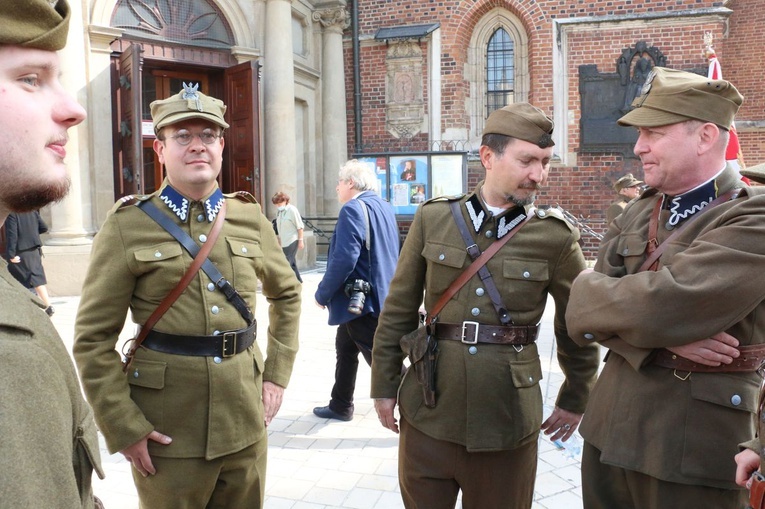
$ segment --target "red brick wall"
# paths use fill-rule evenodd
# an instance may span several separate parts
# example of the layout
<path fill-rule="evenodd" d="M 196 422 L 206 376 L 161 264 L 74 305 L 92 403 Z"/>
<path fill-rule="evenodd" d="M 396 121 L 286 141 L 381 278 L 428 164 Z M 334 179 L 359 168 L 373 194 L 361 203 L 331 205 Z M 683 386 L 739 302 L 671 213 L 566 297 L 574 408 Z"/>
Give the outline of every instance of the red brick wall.
<path fill-rule="evenodd" d="M 667 58 L 667 66 L 680 69 L 707 68 L 708 62 L 703 53 L 704 33 L 710 31 L 714 37 L 714 46 L 726 79 L 732 80 L 746 98 L 737 118 L 739 122 L 763 122 L 765 118 L 765 99 L 760 52 L 765 45 L 765 0 L 732 0 L 728 2 L 705 0 L 652 1 L 606 0 L 563 2 L 559 0 L 516 1 L 496 0 L 401 0 L 397 1 L 359 0 L 359 32 L 363 40 L 373 36 L 379 28 L 414 24 L 441 23 L 442 105 L 442 128 L 469 128 L 470 116 L 467 107 L 470 97 L 470 88 L 464 74 L 470 40 L 477 23 L 494 8 L 504 8 L 520 19 L 529 39 L 530 101 L 549 113 L 553 112 L 553 20 L 599 16 L 618 16 L 707 9 L 724 5 L 734 12 L 726 21 L 709 21 L 687 24 L 689 18 L 662 19 L 633 29 L 604 22 L 595 28 L 568 31 L 567 93 L 568 121 L 568 152 L 576 154 L 575 166 L 556 166 L 551 171 L 548 187 L 539 195 L 539 204 L 560 205 L 576 216 L 584 216 L 595 230 L 604 231 L 604 210 L 615 197 L 611 184 L 627 171 L 642 179 L 642 169 L 638 160 L 618 153 L 579 153 L 580 98 L 578 88 L 578 65 L 595 64 L 601 73 L 613 73 L 622 50 L 641 40 L 660 49 Z M 366 152 L 428 150 L 428 134 L 422 133 L 411 140 L 397 140 L 385 130 L 385 43 L 362 43 L 361 59 L 363 148 Z M 765 130 L 744 129 L 739 133 L 745 160 L 749 165 L 765 162 Z M 349 152 L 354 151 L 354 114 L 352 58 L 349 29 L 346 33 L 346 69 L 348 97 Z M 472 161 L 468 171 L 468 189 L 472 188 L 484 175 L 479 162 Z M 423 40 L 423 91 L 428 91 L 427 45 Z M 589 257 L 595 256 L 595 241 L 585 236 L 584 246 Z"/>

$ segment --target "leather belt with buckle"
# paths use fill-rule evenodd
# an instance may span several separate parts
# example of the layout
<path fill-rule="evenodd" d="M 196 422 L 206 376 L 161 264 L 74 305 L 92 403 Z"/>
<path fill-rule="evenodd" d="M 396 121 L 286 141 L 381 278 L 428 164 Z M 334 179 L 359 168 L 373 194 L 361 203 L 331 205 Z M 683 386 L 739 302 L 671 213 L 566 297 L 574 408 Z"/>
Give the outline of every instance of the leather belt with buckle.
<path fill-rule="evenodd" d="M 534 342 L 538 338 L 539 330 L 539 325 L 521 326 L 503 326 L 485 325 L 470 320 L 457 324 L 439 322 L 435 323 L 435 335 L 438 339 L 455 340 L 468 344 L 485 343 L 515 345 L 526 345 Z"/>
<path fill-rule="evenodd" d="M 209 356 L 230 357 L 244 351 L 252 345 L 256 339 L 257 325 L 254 321 L 249 327 L 237 331 L 223 332 L 217 335 L 207 336 L 191 336 L 170 334 L 152 330 L 140 346 L 153 350 L 170 354 L 192 356 Z"/>
<path fill-rule="evenodd" d="M 683 372 L 755 372 L 765 360 L 765 345 L 739 346 L 740 356 L 735 358 L 731 364 L 722 364 L 719 366 L 710 366 L 699 364 L 665 349 L 659 349 L 651 361 L 655 365 Z"/>

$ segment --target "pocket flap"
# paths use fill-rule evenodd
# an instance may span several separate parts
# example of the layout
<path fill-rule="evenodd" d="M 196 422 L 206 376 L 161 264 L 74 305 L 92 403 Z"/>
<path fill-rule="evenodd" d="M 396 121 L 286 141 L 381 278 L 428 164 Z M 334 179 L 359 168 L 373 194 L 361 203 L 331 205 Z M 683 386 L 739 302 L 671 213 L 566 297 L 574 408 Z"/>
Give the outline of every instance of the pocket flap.
<path fill-rule="evenodd" d="M 510 367 L 513 384 L 516 388 L 523 388 L 532 387 L 538 384 L 542 379 L 542 374 L 541 365 L 538 359 L 533 359 L 531 360 L 512 362 L 510 363 Z"/>
<path fill-rule="evenodd" d="M 263 257 L 263 254 L 260 245 L 250 240 L 239 239 L 230 237 L 226 237 L 226 241 L 228 244 L 231 251 L 232 255 L 249 258 L 258 258 Z"/>
<path fill-rule="evenodd" d="M 84 456 L 78 454 L 78 461 L 82 462 L 86 461 L 96 472 L 100 479 L 105 479 L 105 474 L 100 463 L 100 452 L 96 427 L 92 414 L 89 410 L 83 420 L 79 424 L 77 431 L 77 447 L 81 447 Z M 84 463 L 81 467 L 83 472 L 87 475 L 89 471 Z"/>
<path fill-rule="evenodd" d="M 257 353 L 253 355 L 254 359 L 254 365 L 258 375 L 264 372 L 264 361 L 262 358 L 262 356 Z"/>
<path fill-rule="evenodd" d="M 642 256 L 646 249 L 647 241 L 636 234 L 621 234 L 619 237 L 616 252 L 623 257 L 634 256 Z"/>
<path fill-rule="evenodd" d="M 165 362 L 140 359 L 134 359 L 127 374 L 129 384 L 132 385 L 154 389 L 163 389 L 165 372 L 167 364 Z"/>
<path fill-rule="evenodd" d="M 136 260 L 142 262 L 160 261 L 180 256 L 182 253 L 182 246 L 177 242 L 169 242 L 146 248 L 135 251 L 134 255 Z"/>
<path fill-rule="evenodd" d="M 432 262 L 451 267 L 458 268 L 463 267 L 467 254 L 466 249 L 432 242 L 427 242 L 423 248 L 421 253 L 423 257 Z"/>
<path fill-rule="evenodd" d="M 690 378 L 691 384 L 691 394 L 694 399 L 705 401 L 732 409 L 755 413 L 760 388 L 756 382 L 738 377 L 722 374 L 713 374 L 693 373 Z"/>
<path fill-rule="evenodd" d="M 512 258 L 504 260 L 503 267 L 503 275 L 505 278 L 529 281 L 545 281 L 549 280 L 549 276 L 548 265 L 546 261 Z"/>

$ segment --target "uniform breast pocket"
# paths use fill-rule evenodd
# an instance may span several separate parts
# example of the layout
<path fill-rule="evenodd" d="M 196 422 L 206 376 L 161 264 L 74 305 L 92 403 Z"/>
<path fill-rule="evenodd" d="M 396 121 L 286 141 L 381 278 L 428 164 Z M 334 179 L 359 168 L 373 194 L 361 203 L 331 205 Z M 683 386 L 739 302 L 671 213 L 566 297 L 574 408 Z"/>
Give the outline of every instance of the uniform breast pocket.
<path fill-rule="evenodd" d="M 161 300 L 175 287 L 185 273 L 185 267 L 182 252 L 182 247 L 176 242 L 169 242 L 134 251 L 134 255 L 137 268 L 141 275 L 137 281 L 136 294 L 150 298 Z"/>
<path fill-rule="evenodd" d="M 428 266 L 426 286 L 432 292 L 437 295 L 442 293 L 448 288 L 451 283 L 461 272 L 467 256 L 465 249 L 439 243 L 429 242 L 424 245 L 421 255 L 427 260 Z"/>
<path fill-rule="evenodd" d="M 504 287 L 499 289 L 505 299 L 505 303 L 511 310 L 524 311 L 531 311 L 537 309 L 538 303 L 543 302 L 546 297 L 545 293 L 549 283 L 550 275 L 547 261 L 515 258 L 508 258 L 503 261 L 502 271 L 503 279 Z"/>
<path fill-rule="evenodd" d="M 619 236 L 616 252 L 623 259 L 623 265 L 628 273 L 633 273 L 637 271 L 645 259 L 644 254 L 646 249 L 647 241 L 636 234 L 623 234 Z M 617 273 L 613 275 L 624 275 Z M 619 265 L 617 261 L 617 266 Z"/>
<path fill-rule="evenodd" d="M 225 237 L 232 257 L 233 281 L 231 281 L 232 285 L 238 290 L 242 292 L 254 292 L 257 288 L 257 270 L 263 265 L 263 253 L 260 244 L 251 239 L 246 239 Z"/>

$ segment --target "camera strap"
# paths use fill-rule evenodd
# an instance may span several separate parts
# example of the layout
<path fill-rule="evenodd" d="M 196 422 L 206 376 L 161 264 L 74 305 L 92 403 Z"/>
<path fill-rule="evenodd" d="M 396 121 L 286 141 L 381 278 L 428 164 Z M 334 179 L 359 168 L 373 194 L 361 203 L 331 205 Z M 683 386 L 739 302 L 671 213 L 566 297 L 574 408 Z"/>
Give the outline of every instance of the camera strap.
<path fill-rule="evenodd" d="M 245 320 L 248 326 L 254 322 L 254 315 L 244 299 L 221 273 L 209 259 L 205 258 L 202 264 L 201 268 L 219 290 L 223 292 L 226 298 L 237 310 Z M 193 258 L 199 253 L 200 248 L 187 233 L 182 230 L 169 216 L 163 213 L 150 201 L 144 201 L 137 204 L 140 209 L 148 215 L 179 242 Z M 212 242 L 208 239 L 207 244 Z"/>
<path fill-rule="evenodd" d="M 365 247 L 367 248 L 368 254 L 369 267 L 370 273 L 372 269 L 371 254 L 371 234 L 369 212 L 367 206 L 364 201 L 357 197 L 357 201 L 358 201 L 362 209 L 365 219 Z"/>

